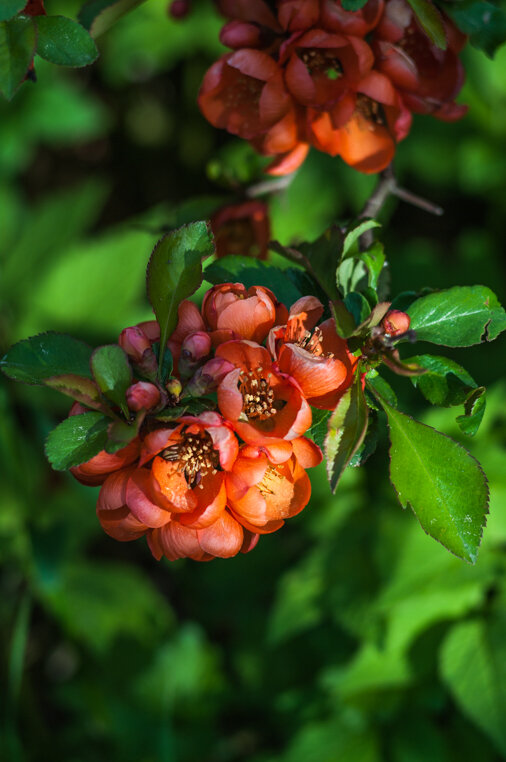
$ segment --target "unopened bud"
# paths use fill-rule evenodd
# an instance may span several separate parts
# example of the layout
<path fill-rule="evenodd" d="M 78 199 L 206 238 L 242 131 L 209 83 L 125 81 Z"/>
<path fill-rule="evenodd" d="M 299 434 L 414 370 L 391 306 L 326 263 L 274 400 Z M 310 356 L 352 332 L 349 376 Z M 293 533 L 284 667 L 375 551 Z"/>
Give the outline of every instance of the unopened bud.
<path fill-rule="evenodd" d="M 129 387 L 126 392 L 126 398 L 129 409 L 136 412 L 140 410 L 150 410 L 159 404 L 161 398 L 159 389 L 155 385 L 148 382 L 137 382 Z"/>
<path fill-rule="evenodd" d="M 209 355 L 211 351 L 211 339 L 208 333 L 204 332 L 194 332 L 185 338 L 182 344 L 178 364 L 179 375 L 184 378 L 189 378 Z"/>
<path fill-rule="evenodd" d="M 118 342 L 121 347 L 134 362 L 140 362 L 142 359 L 145 351 L 151 349 L 151 342 L 143 330 L 137 326 L 133 326 L 124 329 L 119 336 Z"/>
<path fill-rule="evenodd" d="M 191 8 L 191 4 L 190 0 L 173 0 L 169 7 L 169 14 L 175 19 L 180 19 L 185 17 L 190 12 Z"/>
<path fill-rule="evenodd" d="M 199 368 L 189 383 L 185 388 L 185 395 L 196 397 L 202 396 L 215 391 L 225 376 L 235 368 L 229 361 L 222 358 L 215 357 Z"/>
<path fill-rule="evenodd" d="M 175 398 L 179 398 L 181 394 L 182 390 L 182 385 L 178 378 L 170 378 L 166 385 L 166 388 L 169 394 L 170 395 Z"/>
<path fill-rule="evenodd" d="M 410 316 L 403 312 L 396 310 L 390 310 L 383 319 L 381 324 L 386 334 L 395 337 L 405 333 L 409 330 L 410 324 Z"/>

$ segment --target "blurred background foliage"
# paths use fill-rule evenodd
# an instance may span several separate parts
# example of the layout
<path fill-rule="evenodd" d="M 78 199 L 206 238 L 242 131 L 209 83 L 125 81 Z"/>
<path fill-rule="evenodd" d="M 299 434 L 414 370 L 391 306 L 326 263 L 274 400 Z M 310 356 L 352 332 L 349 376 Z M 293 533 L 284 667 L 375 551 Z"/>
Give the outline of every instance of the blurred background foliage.
<path fill-rule="evenodd" d="M 435 762 L 506 759 L 506 572 L 505 384 L 500 382 L 504 343 L 447 352 L 490 389 L 485 421 L 474 441 L 459 432 L 453 411 L 429 410 L 408 381 L 391 378 L 408 412 L 460 440 L 482 462 L 491 482 L 490 516 L 477 564 L 472 567 L 456 559 L 423 533 L 414 516 L 401 510 L 388 482 L 386 436 L 365 468 L 348 470 L 335 498 L 330 495 L 322 468 L 312 475 L 314 494 L 309 507 L 276 535 L 264 537 L 252 554 L 210 564 L 154 562 L 143 541 L 122 545 L 103 535 L 94 515 L 95 491 L 50 470 L 43 457 L 44 436 L 67 411 L 67 403 L 49 390 L 0 383 L 0 616 L 2 707 L 1 758 L 9 761 L 228 762 Z M 38 84 L 26 83 L 11 104 L 0 104 L 0 350 L 26 335 L 50 329 L 70 332 L 93 344 L 114 341 L 121 328 L 151 316 L 143 290 L 147 256 L 163 229 L 207 215 L 248 183 L 261 180 L 262 161 L 245 144 L 211 128 L 197 111 L 196 95 L 203 73 L 220 52 L 219 21 L 209 0 L 201 0 L 185 22 L 169 19 L 166 0 L 148 0 L 98 40 L 101 56 L 96 65 L 78 73 L 37 61 Z M 382 214 L 382 235 L 391 265 L 392 291 L 482 283 L 498 290 L 504 281 L 506 194 L 506 50 L 503 46 L 493 62 L 471 48 L 464 53 L 468 80 L 461 98 L 471 106 L 468 117 L 453 126 L 417 116 L 411 136 L 399 147 L 396 162 L 400 183 L 446 208 L 440 219 L 392 200 Z M 288 188 L 269 197 L 274 236 L 284 243 L 314 238 L 334 221 L 356 215 L 375 183 L 336 160 L 313 152 Z M 47 0 L 48 13 L 76 14 L 79 3 Z"/>

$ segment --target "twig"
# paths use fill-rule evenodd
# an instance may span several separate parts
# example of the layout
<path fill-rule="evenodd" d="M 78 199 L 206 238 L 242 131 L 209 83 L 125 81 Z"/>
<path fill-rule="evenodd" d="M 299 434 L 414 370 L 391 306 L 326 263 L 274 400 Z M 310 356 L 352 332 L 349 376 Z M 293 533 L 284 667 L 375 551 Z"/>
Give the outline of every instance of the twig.
<path fill-rule="evenodd" d="M 389 196 L 392 195 L 408 203 L 436 216 L 440 216 L 445 212 L 441 207 L 399 186 L 395 177 L 392 163 L 384 171 L 380 173 L 380 178 L 378 184 L 369 198 L 366 202 L 359 216 L 361 218 L 374 218 L 378 215 Z M 362 248 L 367 249 L 373 242 L 373 232 L 370 230 L 364 233 L 360 239 L 360 244 Z"/>
<path fill-rule="evenodd" d="M 294 180 L 296 174 L 294 171 L 293 173 L 271 180 L 262 181 L 248 187 L 245 191 L 245 195 L 249 198 L 255 198 L 262 195 L 281 191 L 287 188 Z"/>

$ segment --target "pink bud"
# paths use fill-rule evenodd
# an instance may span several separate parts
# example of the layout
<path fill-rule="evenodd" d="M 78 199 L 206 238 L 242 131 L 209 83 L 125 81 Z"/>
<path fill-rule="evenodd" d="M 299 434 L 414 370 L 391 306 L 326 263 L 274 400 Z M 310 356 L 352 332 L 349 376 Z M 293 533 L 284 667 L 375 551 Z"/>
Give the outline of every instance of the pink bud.
<path fill-rule="evenodd" d="M 211 350 L 211 338 L 207 332 L 195 332 L 185 338 L 181 346 L 181 357 L 191 360 L 199 360 L 208 356 Z"/>
<path fill-rule="evenodd" d="M 185 395 L 192 396 L 201 396 L 215 391 L 225 376 L 234 369 L 233 365 L 225 359 L 216 357 L 210 360 L 201 367 L 197 371 L 189 383 L 185 388 Z"/>
<path fill-rule="evenodd" d="M 160 402 L 160 391 L 155 385 L 148 382 L 137 382 L 129 387 L 126 392 L 126 398 L 129 409 L 136 412 L 140 410 L 149 410 L 157 406 Z"/>
<path fill-rule="evenodd" d="M 190 0 L 173 0 L 169 8 L 169 13 L 174 19 L 178 19 L 183 18 L 190 12 L 191 8 L 191 4 Z"/>
<path fill-rule="evenodd" d="M 235 49 L 239 49 L 243 47 L 251 48 L 260 47 L 261 39 L 260 30 L 257 25 L 251 24 L 238 20 L 232 20 L 223 27 L 220 33 L 220 41 L 226 46 Z"/>
<path fill-rule="evenodd" d="M 407 332 L 410 326 L 410 316 L 403 312 L 396 310 L 390 310 L 383 319 L 381 324 L 385 332 L 389 335 L 393 337 L 401 335 Z"/>
<path fill-rule="evenodd" d="M 134 362 L 139 362 L 142 360 L 144 353 L 147 349 L 151 350 L 151 343 L 145 332 L 138 326 L 124 328 L 119 337 L 118 342 L 121 347 Z"/>

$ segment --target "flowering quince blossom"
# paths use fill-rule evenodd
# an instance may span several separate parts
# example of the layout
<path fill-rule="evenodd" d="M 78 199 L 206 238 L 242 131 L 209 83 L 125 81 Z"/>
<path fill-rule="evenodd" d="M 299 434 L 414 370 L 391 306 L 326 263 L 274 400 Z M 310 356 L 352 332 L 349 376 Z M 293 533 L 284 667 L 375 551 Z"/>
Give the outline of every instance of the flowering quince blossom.
<path fill-rule="evenodd" d="M 222 29 L 221 42 L 234 50 L 214 64 L 204 78 L 199 97 L 199 105 L 205 117 L 214 125 L 246 139 L 261 153 L 275 158 L 266 171 L 277 176 L 294 171 L 304 160 L 311 145 L 333 156 L 339 155 L 347 164 L 365 173 L 375 173 L 385 169 L 394 157 L 397 143 L 409 134 L 413 112 L 427 114 L 450 121 L 463 117 L 467 108 L 453 102 L 464 82 L 464 70 L 457 56 L 466 40 L 444 13 L 434 10 L 441 18 L 448 44 L 446 50 L 438 49 L 424 31 L 406 0 L 369 0 L 359 11 L 345 11 L 338 0 L 278 0 L 268 5 L 262 0 L 235 1 L 219 0 L 218 7 L 229 20 Z"/>
<path fill-rule="evenodd" d="M 159 383 L 153 345 L 160 340 L 159 325 L 153 320 L 123 329 L 117 341 L 130 360 L 134 373 L 147 380 L 134 379 L 124 394 L 128 410 L 139 422 L 137 435 L 125 446 L 113 453 L 104 451 L 71 470 L 76 479 L 89 486 L 101 486 L 96 513 L 105 532 L 119 541 L 129 541 L 145 536 L 154 557 L 174 560 L 185 557 L 205 561 L 217 557 L 226 558 L 252 550 L 260 535 L 274 532 L 307 505 L 312 490 L 306 470 L 322 461 L 321 449 L 305 436 L 312 425 L 311 406 L 331 410 L 352 382 L 357 361 L 337 333 L 332 318 L 319 324 L 325 308 L 314 296 L 301 297 L 289 310 L 266 287 L 227 283 L 214 286 L 204 295 L 201 309 L 186 299 L 179 304 L 177 325 L 166 343 L 174 358 L 173 376 L 163 385 Z M 192 414 L 186 412 L 185 399 L 195 400 L 206 394 L 215 394 L 214 409 Z M 165 406 L 168 411 L 179 405 L 183 412 L 166 417 L 157 415 Z M 86 413 L 86 407 L 75 402 L 69 415 Z"/>
<path fill-rule="evenodd" d="M 224 206 L 211 217 L 211 225 L 216 246 L 216 253 L 218 258 L 232 254 L 254 257 L 260 259 L 267 259 L 268 245 L 271 237 L 268 207 L 263 201 L 252 200 L 236 204 Z"/>

